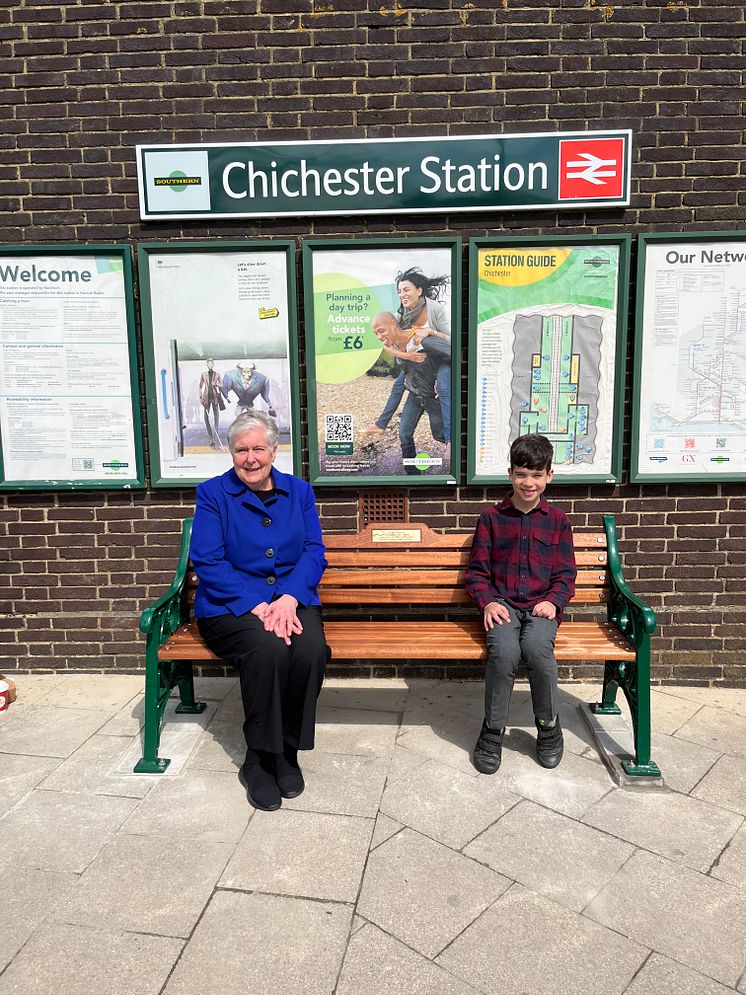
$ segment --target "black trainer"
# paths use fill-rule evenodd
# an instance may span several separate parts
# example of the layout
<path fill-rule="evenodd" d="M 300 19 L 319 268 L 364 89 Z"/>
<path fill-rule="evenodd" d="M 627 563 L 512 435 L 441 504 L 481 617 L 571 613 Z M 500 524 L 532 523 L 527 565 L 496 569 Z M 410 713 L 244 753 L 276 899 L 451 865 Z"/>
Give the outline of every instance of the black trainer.
<path fill-rule="evenodd" d="M 274 776 L 274 760 L 273 755 L 259 751 L 248 750 L 244 765 L 240 768 L 238 778 L 247 793 L 248 802 L 255 808 L 264 811 L 275 811 L 281 807 L 281 795 Z"/>
<path fill-rule="evenodd" d="M 298 763 L 297 757 L 298 751 L 285 743 L 283 753 L 275 755 L 275 777 L 282 798 L 292 799 L 300 795 L 305 787 L 303 775 Z"/>
<path fill-rule="evenodd" d="M 495 774 L 501 765 L 502 743 L 505 728 L 499 730 L 491 729 L 484 720 L 480 734 L 474 749 L 472 763 L 479 772 L 486 774 Z"/>
<path fill-rule="evenodd" d="M 536 747 L 537 758 L 540 765 L 546 768 L 554 768 L 558 766 L 563 756 L 564 742 L 559 715 L 557 715 L 554 726 L 545 729 L 537 719 L 536 724 L 538 732 Z"/>

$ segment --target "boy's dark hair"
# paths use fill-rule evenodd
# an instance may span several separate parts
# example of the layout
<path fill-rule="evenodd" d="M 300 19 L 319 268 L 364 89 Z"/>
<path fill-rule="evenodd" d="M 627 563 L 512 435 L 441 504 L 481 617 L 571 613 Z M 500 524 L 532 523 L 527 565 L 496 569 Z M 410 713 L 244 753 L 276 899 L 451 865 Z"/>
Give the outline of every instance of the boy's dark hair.
<path fill-rule="evenodd" d="M 510 462 L 511 468 L 520 467 L 535 470 L 544 470 L 548 473 L 551 469 L 553 456 L 553 447 L 551 443 L 545 436 L 538 434 L 521 435 L 513 441 L 510 450 Z"/>

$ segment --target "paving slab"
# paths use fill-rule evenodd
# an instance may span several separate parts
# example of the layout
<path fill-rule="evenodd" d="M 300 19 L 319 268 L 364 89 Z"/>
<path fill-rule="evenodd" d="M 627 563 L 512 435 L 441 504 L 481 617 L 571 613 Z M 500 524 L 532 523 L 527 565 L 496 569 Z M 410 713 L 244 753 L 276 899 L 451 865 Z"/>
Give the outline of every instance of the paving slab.
<path fill-rule="evenodd" d="M 55 910 L 78 881 L 77 875 L 71 872 L 40 870 L 23 866 L 11 860 L 6 860 L 3 865 L 2 878 L 2 900 L 0 904 L 0 973 L 26 942 L 39 925 L 44 920 Z"/>
<path fill-rule="evenodd" d="M 57 707 L 74 708 L 87 708 L 97 710 L 118 709 L 124 706 L 143 691 L 144 679 L 142 675 L 90 674 L 69 674 L 59 683 L 47 691 L 39 701 L 43 704 Z"/>
<path fill-rule="evenodd" d="M 30 707 L 14 718 L 12 713 L 14 706 L 9 710 L 10 716 L 7 721 L 0 721 L 0 752 L 6 753 L 67 758 L 112 717 L 112 710 L 101 710 L 57 707 L 41 703 Z"/>
<path fill-rule="evenodd" d="M 219 704 L 216 711 L 215 716 L 216 721 L 225 722 L 230 722 L 235 724 L 242 725 L 244 718 L 244 711 L 240 688 L 237 684 Z"/>
<path fill-rule="evenodd" d="M 652 954 L 626 991 L 624 995 L 728 995 L 734 991 L 717 982 L 659 954 Z"/>
<path fill-rule="evenodd" d="M 397 743 L 392 755 L 387 778 L 387 783 L 390 784 L 414 771 L 428 762 L 427 756 L 413 751 L 402 746 Z M 477 772 L 472 767 L 469 773 L 476 777 Z"/>
<path fill-rule="evenodd" d="M 650 853 L 638 850 L 585 910 L 586 916 L 683 964 L 726 985 L 734 986 L 743 969 L 743 952 L 746 947 L 746 900 L 741 892 L 730 885 Z"/>
<path fill-rule="evenodd" d="M 460 849 L 521 799 L 509 792 L 494 778 L 474 777 L 434 761 L 428 761 L 421 767 L 387 786 L 380 804 L 381 811 L 401 823 L 454 849 Z"/>
<path fill-rule="evenodd" d="M 352 903 L 356 900 L 371 839 L 374 823 L 371 819 L 297 811 L 282 810 L 272 813 L 257 813 L 219 881 L 219 887 L 238 890 L 263 892 Z"/>
<path fill-rule="evenodd" d="M 409 689 L 401 681 L 394 687 L 378 686 L 368 686 L 358 683 L 348 686 L 347 682 L 338 682 L 332 686 L 326 681 L 318 698 L 318 706 L 338 708 L 371 710 L 400 713 L 404 710 L 410 695 Z"/>
<path fill-rule="evenodd" d="M 2 821 L 0 832 L 4 861 L 12 860 L 23 866 L 60 871 L 83 872 L 139 802 L 135 799 L 85 795 L 36 790 L 20 802 Z"/>
<path fill-rule="evenodd" d="M 702 702 L 693 701 L 687 698 L 672 695 L 660 690 L 651 689 L 651 728 L 654 737 L 658 733 L 665 735 L 672 735 L 693 718 L 702 706 Z"/>
<path fill-rule="evenodd" d="M 490 777 L 498 780 L 509 791 L 573 818 L 580 818 L 592 805 L 614 788 L 605 766 L 567 751 L 557 769 L 548 770 L 540 766 L 535 758 L 535 737 L 520 729 L 509 729 L 504 738 L 502 764 L 498 772 Z"/>
<path fill-rule="evenodd" d="M 470 758 L 471 752 L 479 733 L 480 723 L 464 712 L 452 707 L 439 709 L 422 702 L 409 705 L 403 716 L 397 744 L 411 751 L 468 773 L 474 772 Z"/>
<path fill-rule="evenodd" d="M 186 938 L 190 935 L 234 849 L 232 844 L 120 835 L 102 849 L 61 908 L 59 916 L 63 921 L 89 927 L 152 933 Z"/>
<path fill-rule="evenodd" d="M 509 880 L 465 857 L 408 829 L 404 829 L 370 853 L 357 910 L 372 922 L 424 955 L 432 958 L 466 927 L 511 884 Z"/>
<path fill-rule="evenodd" d="M 156 779 L 144 775 L 136 776 L 121 776 L 112 773 L 132 741 L 127 737 L 115 737 L 96 733 L 84 743 L 70 757 L 59 763 L 40 786 L 44 789 L 81 794 L 94 794 L 142 798 L 154 787 Z"/>
<path fill-rule="evenodd" d="M 222 722 L 214 719 L 199 738 L 187 764 L 187 769 L 199 769 L 237 772 L 243 763 L 246 755 L 246 743 L 241 722 Z"/>
<path fill-rule="evenodd" d="M 60 758 L 32 757 L 16 754 L 0 754 L 0 818 L 12 809 L 17 803 L 55 769 L 60 762 Z"/>
<path fill-rule="evenodd" d="M 356 932 L 351 939 L 335 995 L 434 995 L 478 995 L 477 990 L 369 923 Z"/>
<path fill-rule="evenodd" d="M 239 685 L 238 677 L 194 677 L 195 697 L 199 700 L 208 700 L 221 701 L 225 699 L 230 692 L 235 690 Z"/>
<path fill-rule="evenodd" d="M 192 839 L 214 842 L 238 843 L 247 826 L 253 809 L 248 804 L 245 790 L 240 783 L 236 771 L 229 773 L 189 770 L 180 778 L 160 778 L 147 797 L 125 822 L 122 832 L 138 835 Z"/>
<path fill-rule="evenodd" d="M 546 995 L 620 995 L 648 956 L 648 949 L 592 922 L 573 912 L 521 887 L 516 884 L 504 895 L 438 957 L 436 961 L 484 992 L 496 995 L 523 995 L 530 992 L 540 992 Z"/>
<path fill-rule="evenodd" d="M 720 708 L 746 717 L 746 688 L 697 687 L 681 686 L 666 686 L 659 689 L 660 692 L 701 705 Z"/>
<path fill-rule="evenodd" d="M 371 840 L 370 849 L 372 850 L 404 828 L 402 824 L 379 812 L 376 820 L 374 832 Z"/>
<path fill-rule="evenodd" d="M 633 846 L 529 801 L 522 801 L 463 849 L 464 854 L 484 863 L 505 876 L 516 880 L 538 893 L 576 911 L 581 911 L 611 878 L 633 852 Z"/>
<path fill-rule="evenodd" d="M 8 711 L 15 711 L 19 706 L 24 708 L 28 705 L 36 703 L 53 688 L 57 686 L 66 679 L 66 675 L 60 674 L 17 674 L 9 672 L 17 688 L 17 700 Z"/>
<path fill-rule="evenodd" d="M 742 825 L 723 852 L 714 863 L 710 872 L 712 876 L 731 884 L 742 892 L 746 889 L 746 825 Z"/>
<path fill-rule="evenodd" d="M 746 816 L 746 764 L 742 758 L 727 756 L 721 756 L 692 791 L 692 796 Z"/>
<path fill-rule="evenodd" d="M 172 938 L 120 932 L 116 933 L 64 924 L 49 924 L 39 928 L 0 979 L 0 995 L 90 995 L 104 992 L 108 995 L 158 995 L 183 946 L 183 942 Z"/>
<path fill-rule="evenodd" d="M 728 755 L 746 757 L 746 716 L 705 705 L 694 716 L 677 731 L 676 736 Z"/>
<path fill-rule="evenodd" d="M 318 752 L 364 756 L 371 757 L 388 755 L 393 751 L 400 722 L 400 714 L 396 712 L 387 712 L 367 709 L 319 707 L 317 713 L 315 748 Z"/>
<path fill-rule="evenodd" d="M 144 724 L 144 694 L 138 694 L 122 708 L 98 730 L 98 735 L 109 735 L 117 737 L 125 736 L 132 738 L 138 735 Z"/>
<path fill-rule="evenodd" d="M 665 784 L 668 788 L 687 795 L 709 771 L 722 755 L 716 751 L 687 741 L 672 735 L 665 735 L 654 729 L 652 740 L 652 756 L 661 769 Z"/>
<path fill-rule="evenodd" d="M 314 750 L 298 754 L 306 785 L 303 795 L 291 800 L 283 800 L 283 807 L 287 809 L 321 812 L 325 813 L 372 818 L 376 816 L 387 776 L 388 762 L 386 758 L 371 758 L 318 752 Z"/>
<path fill-rule="evenodd" d="M 741 825 L 742 817 L 715 806 L 675 792 L 653 792 L 633 793 L 615 789 L 586 812 L 582 821 L 615 836 L 705 873 Z"/>
<path fill-rule="evenodd" d="M 249 993 L 281 993 L 285 995 L 331 995 L 342 963 L 353 911 L 351 906 L 286 897 L 236 892 L 218 892 L 208 906 L 164 990 L 164 995 L 245 995 Z"/>

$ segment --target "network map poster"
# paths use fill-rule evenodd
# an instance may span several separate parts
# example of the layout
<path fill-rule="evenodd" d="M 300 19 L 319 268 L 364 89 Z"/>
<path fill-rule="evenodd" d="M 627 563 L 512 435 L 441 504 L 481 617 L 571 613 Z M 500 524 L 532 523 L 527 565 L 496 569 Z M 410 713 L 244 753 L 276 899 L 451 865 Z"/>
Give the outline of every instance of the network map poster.
<path fill-rule="evenodd" d="M 144 464 L 140 410 L 130 248 L 120 245 L 6 246 L 0 250 L 0 488 L 41 490 L 144 487 Z"/>
<path fill-rule="evenodd" d="M 459 374 L 460 336 L 460 239 L 455 238 L 306 241 L 304 247 L 305 318 L 309 415 L 309 459 L 312 484 L 456 484 L 459 464 L 460 393 Z"/>
<path fill-rule="evenodd" d="M 616 483 L 619 479 L 626 342 L 626 308 L 630 236 L 594 238 L 579 237 L 475 239 L 470 242 L 470 295 L 468 477 L 470 483 L 507 482 L 509 446 L 516 437 L 532 433 L 544 434 L 553 444 L 555 481 Z"/>
<path fill-rule="evenodd" d="M 638 279 L 633 406 L 632 481 L 709 481 L 746 479 L 746 232 L 719 232 L 715 233 L 641 235 L 639 242 Z"/>
<path fill-rule="evenodd" d="M 233 420 L 247 410 L 261 410 L 275 418 L 280 433 L 275 464 L 282 472 L 298 472 L 300 455 L 297 394 L 298 386 L 294 275 L 294 243 L 290 241 L 266 241 L 145 243 L 138 246 L 138 254 L 152 484 L 156 486 L 193 486 L 232 467 L 226 434 Z"/>

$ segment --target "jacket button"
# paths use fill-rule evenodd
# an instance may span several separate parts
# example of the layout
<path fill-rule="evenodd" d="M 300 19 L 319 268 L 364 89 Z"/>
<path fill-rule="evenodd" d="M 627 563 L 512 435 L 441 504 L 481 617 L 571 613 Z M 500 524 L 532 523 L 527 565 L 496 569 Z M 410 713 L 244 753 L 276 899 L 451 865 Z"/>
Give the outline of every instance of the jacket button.
<path fill-rule="evenodd" d="M 275 556 L 275 552 L 273 548 L 268 548 L 265 553 L 265 557 L 268 558 L 272 558 Z"/>
<path fill-rule="evenodd" d="M 269 527 L 271 524 L 271 519 L 267 517 L 265 517 L 262 521 L 262 525 L 265 527 Z"/>
<path fill-rule="evenodd" d="M 268 578 L 267 576 L 267 581 L 268 585 L 274 585 L 276 582 L 276 577 L 274 576 L 269 576 Z"/>

